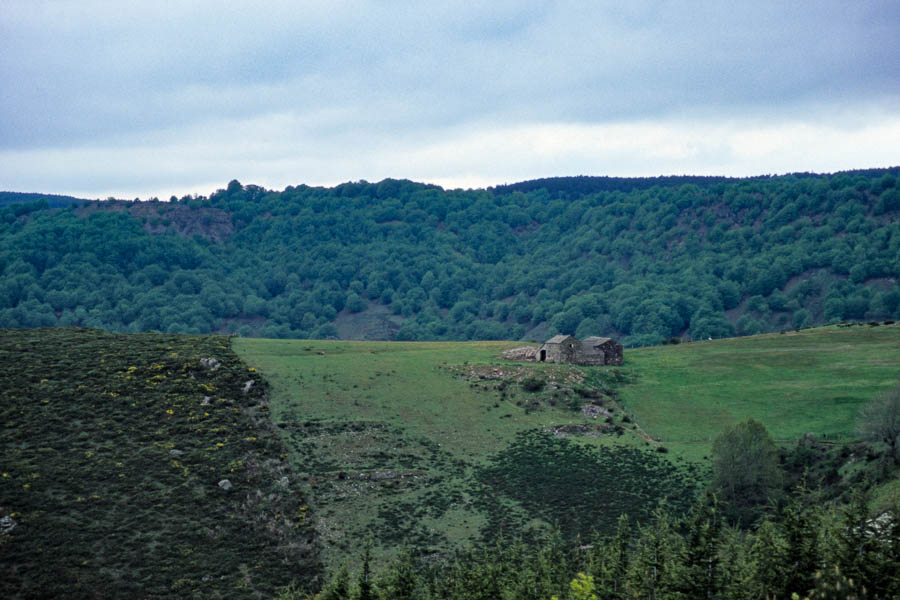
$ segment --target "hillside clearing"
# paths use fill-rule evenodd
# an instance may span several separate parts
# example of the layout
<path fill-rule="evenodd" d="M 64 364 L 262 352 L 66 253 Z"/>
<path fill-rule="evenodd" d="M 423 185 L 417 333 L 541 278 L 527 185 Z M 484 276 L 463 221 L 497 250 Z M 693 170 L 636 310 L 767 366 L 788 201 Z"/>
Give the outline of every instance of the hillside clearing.
<path fill-rule="evenodd" d="M 834 326 L 786 333 L 724 339 L 663 347 L 644 348 L 626 352 L 626 365 L 635 375 L 635 383 L 622 387 L 620 393 L 626 407 L 646 430 L 677 452 L 692 460 L 699 460 L 709 452 L 712 440 L 726 425 L 751 418 L 761 421 L 777 441 L 792 442 L 807 433 L 829 441 L 846 442 L 855 440 L 854 421 L 860 406 L 878 393 L 896 385 L 900 376 L 900 325 L 874 326 L 860 325 L 851 327 Z"/>
<path fill-rule="evenodd" d="M 572 535 L 611 529 L 621 512 L 630 512 L 639 521 L 665 495 L 674 495 L 673 503 L 689 502 L 694 492 L 694 474 L 651 449 L 618 406 L 615 382 L 624 377 L 616 368 L 513 363 L 497 358 L 510 342 L 368 342 L 235 339 L 234 348 L 271 383 L 271 414 L 290 450 L 293 464 L 307 480 L 327 561 L 354 552 L 361 538 L 371 534 L 383 551 L 405 540 L 428 552 L 445 553 L 466 544 L 520 532 L 546 530 L 561 509 L 566 515 L 563 532 Z M 537 379 L 536 391 L 526 391 L 525 382 L 529 378 Z M 579 470 L 559 468 L 577 462 Z M 616 475 L 615 465 L 628 465 Z"/>

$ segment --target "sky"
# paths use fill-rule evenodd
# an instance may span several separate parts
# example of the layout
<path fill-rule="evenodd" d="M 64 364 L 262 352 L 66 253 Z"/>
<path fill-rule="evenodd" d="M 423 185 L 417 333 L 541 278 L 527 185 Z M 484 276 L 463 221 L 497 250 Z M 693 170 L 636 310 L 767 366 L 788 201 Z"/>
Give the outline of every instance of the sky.
<path fill-rule="evenodd" d="M 679 1 L 413 2 L 193 1 L 2 0 L 0 12 L 0 190 L 65 194 L 90 198 L 207 195 L 234 179 L 278 190 L 290 185 L 334 185 L 346 181 L 403 178 L 455 188 L 483 187 L 542 177 L 574 175 L 645 176 L 684 174 L 738 176 L 896 166 L 900 159 L 900 1 Z"/>

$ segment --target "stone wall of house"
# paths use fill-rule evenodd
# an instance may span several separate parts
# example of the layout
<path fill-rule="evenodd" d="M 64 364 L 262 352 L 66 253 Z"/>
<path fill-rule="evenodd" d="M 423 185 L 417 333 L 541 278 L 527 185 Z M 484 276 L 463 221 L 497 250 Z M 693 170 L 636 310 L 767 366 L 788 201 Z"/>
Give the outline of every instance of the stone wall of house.
<path fill-rule="evenodd" d="M 611 341 L 601 345 L 605 355 L 605 363 L 603 364 L 610 365 L 619 366 L 623 365 L 624 360 L 623 357 L 623 347 L 615 342 Z"/>
<path fill-rule="evenodd" d="M 615 341 L 610 340 L 598 346 L 591 346 L 570 337 L 559 343 L 545 343 L 539 349 L 531 348 L 516 348 L 505 352 L 504 357 L 513 360 L 529 360 L 560 364 L 576 364 L 590 366 L 614 365 L 619 366 L 623 364 L 623 347 Z"/>
<path fill-rule="evenodd" d="M 578 355 L 573 362 L 580 365 L 595 366 L 600 366 L 608 364 L 606 361 L 606 356 L 604 352 L 593 352 L 589 353 L 582 351 Z"/>

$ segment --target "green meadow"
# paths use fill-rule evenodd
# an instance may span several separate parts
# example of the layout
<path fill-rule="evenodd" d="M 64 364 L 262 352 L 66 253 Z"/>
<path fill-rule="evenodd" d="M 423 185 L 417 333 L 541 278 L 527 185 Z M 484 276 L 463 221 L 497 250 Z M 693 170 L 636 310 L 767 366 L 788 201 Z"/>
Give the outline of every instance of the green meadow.
<path fill-rule="evenodd" d="M 627 366 L 635 371 L 635 383 L 621 388 L 621 398 L 642 427 L 677 452 L 692 460 L 700 460 L 709 453 L 712 441 L 725 425 L 752 418 L 762 422 L 776 440 L 787 444 L 808 433 L 823 441 L 846 442 L 855 440 L 854 421 L 860 406 L 876 395 L 900 383 L 900 326 L 892 324 L 873 327 L 868 325 L 826 327 L 785 333 L 715 340 L 626 351 Z"/>
<path fill-rule="evenodd" d="M 0 330 L 0 442 L 4 451 L 0 488 L 0 572 L 3 597 L 28 597 L 36 589 L 51 595 L 105 589 L 113 596 L 267 597 L 291 581 L 315 589 L 321 565 L 356 560 L 366 539 L 372 539 L 377 564 L 407 543 L 426 556 L 442 557 L 473 543 L 536 539 L 555 526 L 568 541 L 611 531 L 622 512 L 641 524 L 661 501 L 677 512 L 685 511 L 708 476 L 710 444 L 725 425 L 754 417 L 787 449 L 809 432 L 827 448 L 853 447 L 845 462 L 864 468 L 867 451 L 855 444 L 854 419 L 861 404 L 897 383 L 900 366 L 900 325 L 826 327 L 789 333 L 626 350 L 624 367 L 588 367 L 507 362 L 500 355 L 512 342 L 374 342 L 275 340 L 154 334 L 124 335 L 84 329 Z M 884 480 L 874 492 L 879 507 L 897 501 L 897 478 Z M 842 468 L 841 477 L 852 487 L 863 474 Z"/>
<path fill-rule="evenodd" d="M 405 541 L 439 554 L 471 542 L 490 540 L 513 530 L 539 531 L 554 523 L 573 535 L 607 530 L 622 511 L 640 515 L 664 497 L 668 503 L 688 502 L 706 475 L 712 441 L 726 425 L 750 418 L 763 422 L 777 441 L 787 448 L 806 433 L 837 444 L 855 441 L 854 420 L 861 403 L 896 384 L 900 370 L 900 325 L 859 325 L 627 350 L 623 368 L 514 363 L 500 359 L 501 351 L 517 344 L 506 342 L 375 342 L 236 339 L 233 348 L 271 384 L 271 413 L 295 467 L 307 483 L 326 562 L 351 552 L 369 535 L 382 550 Z M 547 384 L 540 391 L 525 391 L 523 379 L 538 378 Z M 605 413 L 585 416 L 580 409 L 586 404 L 601 406 Z M 592 496 L 615 497 L 615 502 L 601 502 Z"/>
<path fill-rule="evenodd" d="M 617 387 L 628 376 L 624 369 L 506 362 L 498 356 L 515 343 L 294 341 L 286 340 L 236 339 L 233 348 L 270 383 L 270 412 L 297 469 L 306 480 L 326 561 L 357 550 L 361 539 L 370 536 L 382 550 L 404 541 L 440 554 L 466 544 L 495 539 L 521 531 L 537 533 L 556 523 L 569 535 L 609 531 L 622 511 L 644 518 L 658 501 L 668 494 L 676 504 L 692 500 L 697 476 L 692 466 L 673 462 L 644 440 L 618 404 Z M 526 391 L 526 378 L 544 382 L 540 390 Z M 586 404 L 605 411 L 596 415 L 581 412 Z"/>

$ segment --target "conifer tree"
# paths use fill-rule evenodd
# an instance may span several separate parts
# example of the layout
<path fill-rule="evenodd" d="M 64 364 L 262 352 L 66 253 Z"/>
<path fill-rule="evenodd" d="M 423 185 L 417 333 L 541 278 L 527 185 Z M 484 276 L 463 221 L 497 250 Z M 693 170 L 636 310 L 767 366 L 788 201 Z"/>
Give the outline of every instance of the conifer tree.
<path fill-rule="evenodd" d="M 418 597 L 417 593 L 419 584 L 418 567 L 412 549 L 408 546 L 404 545 L 382 574 L 377 585 L 377 597 L 381 600 L 413 600 Z"/>
<path fill-rule="evenodd" d="M 319 595 L 320 600 L 350 600 L 351 596 L 349 571 L 346 563 L 344 561 L 330 578 L 328 583 Z"/>
<path fill-rule="evenodd" d="M 616 532 L 612 537 L 604 539 L 600 538 L 596 539 L 589 555 L 587 569 L 594 578 L 598 591 L 606 597 L 611 598 L 625 598 L 625 580 L 629 564 L 629 546 L 631 542 L 632 532 L 627 514 L 622 514 L 618 519 Z"/>
<path fill-rule="evenodd" d="M 720 549 L 721 588 L 721 596 L 729 600 L 755 600 L 761 596 L 757 595 L 754 590 L 754 576 L 756 572 L 756 567 L 751 550 L 751 538 L 747 533 L 736 527 L 724 526 L 722 534 L 722 540 Z"/>
<path fill-rule="evenodd" d="M 788 566 L 788 552 L 787 545 L 776 524 L 772 519 L 765 519 L 758 528 L 750 543 L 750 559 L 754 574 L 751 579 L 752 597 L 759 598 L 784 597 L 782 593 Z"/>
<path fill-rule="evenodd" d="M 629 597 L 644 600 L 659 600 L 666 597 L 670 587 L 669 568 L 674 555 L 677 551 L 669 520 L 664 507 L 660 506 L 653 511 L 653 521 L 650 525 L 640 528 L 640 535 L 628 571 L 626 587 Z"/>
<path fill-rule="evenodd" d="M 818 535 L 821 516 L 816 509 L 817 503 L 812 493 L 801 483 L 796 489 L 782 512 L 781 521 L 786 547 L 786 557 L 788 562 L 785 574 L 783 597 L 795 592 L 803 595 L 813 588 L 815 574 L 821 566 L 821 552 Z"/>
<path fill-rule="evenodd" d="M 375 595 L 372 584 L 371 563 L 371 555 L 372 541 L 370 537 L 364 544 L 362 566 L 357 580 L 356 595 L 356 600 L 375 600 Z"/>
<path fill-rule="evenodd" d="M 676 568 L 672 574 L 677 592 L 687 599 L 711 599 L 718 593 L 721 581 L 719 562 L 719 549 L 721 542 L 721 517 L 715 496 L 706 496 L 695 503 L 685 522 L 685 539 L 676 556 Z"/>

